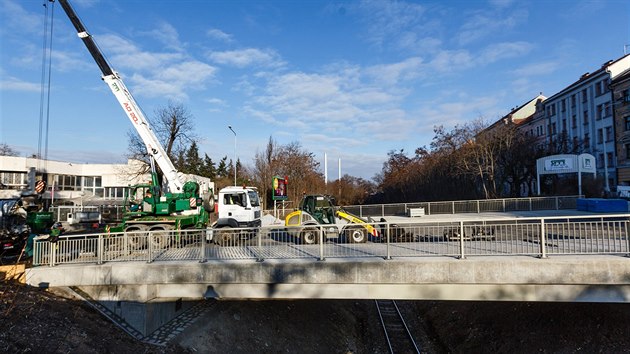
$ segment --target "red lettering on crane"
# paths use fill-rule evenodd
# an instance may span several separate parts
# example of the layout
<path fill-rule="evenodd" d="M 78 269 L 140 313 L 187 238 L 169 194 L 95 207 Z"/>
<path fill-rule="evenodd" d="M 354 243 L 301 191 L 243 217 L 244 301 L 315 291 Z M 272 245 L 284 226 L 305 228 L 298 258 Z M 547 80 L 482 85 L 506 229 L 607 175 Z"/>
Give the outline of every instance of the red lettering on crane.
<path fill-rule="evenodd" d="M 137 124 L 138 122 L 138 118 L 135 113 L 134 113 L 132 108 L 129 103 L 125 102 L 126 103 L 123 103 L 125 110 L 129 112 L 129 115 L 132 120 Z"/>

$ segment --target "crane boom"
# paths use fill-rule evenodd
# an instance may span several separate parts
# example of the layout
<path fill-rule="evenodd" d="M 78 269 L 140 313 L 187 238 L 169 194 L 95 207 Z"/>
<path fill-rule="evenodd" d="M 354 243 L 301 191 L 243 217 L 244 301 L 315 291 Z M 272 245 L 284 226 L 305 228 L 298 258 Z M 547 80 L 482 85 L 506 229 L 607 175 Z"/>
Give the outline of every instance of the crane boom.
<path fill-rule="evenodd" d="M 112 69 L 99 49 L 92 37 L 87 31 L 85 27 L 67 0 L 58 0 L 63 9 L 76 29 L 78 34 L 102 72 L 102 78 L 107 84 L 146 146 L 149 156 L 156 162 L 167 181 L 169 191 L 173 193 L 178 193 L 182 192 L 183 184 L 179 177 L 178 172 L 154 133 L 149 123 L 130 92 L 126 87 L 119 74 Z"/>

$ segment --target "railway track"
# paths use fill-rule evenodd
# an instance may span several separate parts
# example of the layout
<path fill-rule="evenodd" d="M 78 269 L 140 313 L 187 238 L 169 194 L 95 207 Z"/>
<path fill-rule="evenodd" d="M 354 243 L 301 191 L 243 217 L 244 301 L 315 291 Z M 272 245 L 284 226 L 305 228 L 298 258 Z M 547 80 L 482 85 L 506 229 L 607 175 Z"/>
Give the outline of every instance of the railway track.
<path fill-rule="evenodd" d="M 398 308 L 395 301 L 391 300 L 375 300 L 377 309 L 383 328 L 390 353 L 395 354 L 421 353 L 420 349 L 416 343 L 406 324 L 404 319 Z"/>

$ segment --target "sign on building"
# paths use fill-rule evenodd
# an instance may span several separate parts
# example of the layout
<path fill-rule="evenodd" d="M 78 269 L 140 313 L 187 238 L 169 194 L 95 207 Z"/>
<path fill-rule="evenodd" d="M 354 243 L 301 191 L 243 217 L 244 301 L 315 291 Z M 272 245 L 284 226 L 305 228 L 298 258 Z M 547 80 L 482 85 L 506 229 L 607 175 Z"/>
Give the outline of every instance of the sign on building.
<path fill-rule="evenodd" d="M 546 156 L 537 160 L 537 175 L 538 195 L 540 195 L 540 175 L 549 174 L 578 173 L 578 191 L 579 195 L 582 195 L 581 179 L 581 173 L 589 173 L 596 174 L 595 158 L 592 154 L 586 154 L 574 155 L 566 154 Z"/>

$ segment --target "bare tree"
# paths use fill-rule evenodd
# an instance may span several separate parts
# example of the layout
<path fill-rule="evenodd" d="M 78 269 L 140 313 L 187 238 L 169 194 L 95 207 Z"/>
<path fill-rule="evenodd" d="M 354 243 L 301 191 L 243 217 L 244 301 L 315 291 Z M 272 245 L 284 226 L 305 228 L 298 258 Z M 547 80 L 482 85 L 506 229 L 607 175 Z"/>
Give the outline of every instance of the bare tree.
<path fill-rule="evenodd" d="M 19 156 L 19 152 L 7 144 L 5 143 L 0 143 L 0 156 Z"/>
<path fill-rule="evenodd" d="M 155 118 L 147 118 L 157 138 L 164 148 L 169 158 L 173 161 L 176 166 L 186 162 L 178 162 L 179 156 L 184 156 L 197 137 L 194 133 L 194 118 L 184 106 L 180 103 L 169 102 L 166 107 L 158 108 L 155 112 Z M 150 165 L 146 146 L 134 129 L 128 133 L 128 142 L 129 150 L 127 157 L 145 162 L 145 168 L 138 173 L 142 174 L 149 170 Z"/>
<path fill-rule="evenodd" d="M 269 197 L 270 185 L 275 172 L 278 161 L 278 146 L 271 136 L 270 136 L 264 151 L 256 153 L 254 161 L 253 174 L 253 182 L 258 186 L 262 199 L 266 204 L 270 202 L 271 198 Z"/>

